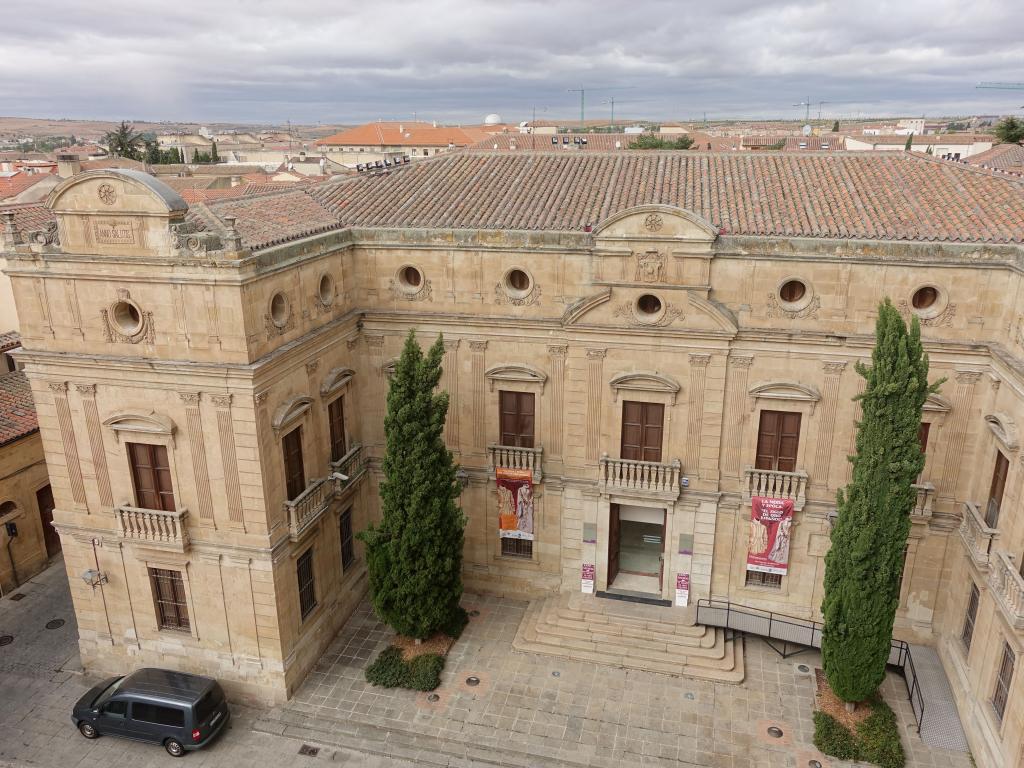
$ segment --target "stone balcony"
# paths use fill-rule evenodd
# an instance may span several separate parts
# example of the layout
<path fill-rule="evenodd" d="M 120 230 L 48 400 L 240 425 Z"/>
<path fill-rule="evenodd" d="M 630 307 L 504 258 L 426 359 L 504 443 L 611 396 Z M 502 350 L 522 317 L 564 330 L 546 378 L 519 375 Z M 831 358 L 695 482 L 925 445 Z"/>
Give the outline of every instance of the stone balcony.
<path fill-rule="evenodd" d="M 924 482 L 911 485 L 916 491 L 916 500 L 914 509 L 912 511 L 912 520 L 918 522 L 925 522 L 931 519 L 933 510 L 934 500 L 934 484 Z"/>
<path fill-rule="evenodd" d="M 808 482 L 808 475 L 805 471 L 787 472 L 775 470 L 765 470 L 748 467 L 744 471 L 745 484 L 743 491 L 743 499 L 749 502 L 754 496 L 789 499 L 793 501 L 794 511 L 799 511 L 803 509 L 806 503 L 806 490 Z"/>
<path fill-rule="evenodd" d="M 357 443 L 340 459 L 329 463 L 330 475 L 339 474 L 346 476 L 346 480 L 337 480 L 339 492 L 351 487 L 363 474 L 366 466 L 365 457 L 362 445 Z"/>
<path fill-rule="evenodd" d="M 290 537 L 293 542 L 298 541 L 307 530 L 316 523 L 327 508 L 338 491 L 339 482 L 331 477 L 313 479 L 304 491 L 292 500 L 283 502 L 288 519 Z"/>
<path fill-rule="evenodd" d="M 498 468 L 516 470 L 530 470 L 533 474 L 533 483 L 539 483 L 542 479 L 542 468 L 543 448 L 539 446 L 535 448 L 524 448 L 494 444 L 489 444 L 488 449 L 491 475 Z"/>
<path fill-rule="evenodd" d="M 114 508 L 120 536 L 124 539 L 155 547 L 183 553 L 189 548 L 190 542 L 187 526 L 188 511 L 184 509 L 173 511 L 152 510 L 123 505 Z"/>
<path fill-rule="evenodd" d="M 970 502 L 965 502 L 962 522 L 960 528 L 960 536 L 969 555 L 979 570 L 987 571 L 991 563 L 993 542 L 998 536 L 998 531 L 987 526 L 981 516 L 977 504 Z"/>
<path fill-rule="evenodd" d="M 1003 612 L 1008 623 L 1017 630 L 1024 630 L 1024 580 L 1011 556 L 1005 552 L 996 552 L 991 556 L 990 563 L 989 582 L 993 596 Z"/>
<path fill-rule="evenodd" d="M 601 493 L 622 493 L 676 500 L 680 495 L 681 463 L 677 458 L 669 463 L 631 460 L 611 458 L 607 454 L 603 454 L 600 460 L 599 486 Z"/>

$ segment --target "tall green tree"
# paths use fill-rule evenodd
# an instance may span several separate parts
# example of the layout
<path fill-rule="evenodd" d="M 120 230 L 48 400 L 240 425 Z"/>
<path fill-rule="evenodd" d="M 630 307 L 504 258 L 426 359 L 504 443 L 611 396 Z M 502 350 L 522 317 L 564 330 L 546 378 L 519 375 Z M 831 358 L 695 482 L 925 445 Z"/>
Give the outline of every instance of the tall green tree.
<path fill-rule="evenodd" d="M 401 635 L 423 639 L 458 622 L 462 592 L 462 562 L 465 518 L 455 502 L 459 494 L 454 459 L 444 443 L 442 434 L 449 403 L 448 393 L 436 391 L 442 372 L 443 344 L 441 336 L 424 356 L 414 332 L 410 332 L 390 383 L 385 421 L 386 454 L 382 466 L 384 478 L 380 488 L 382 518 L 378 527 L 371 527 L 359 535 L 365 542 L 372 603 L 377 616 Z"/>
<path fill-rule="evenodd" d="M 912 149 L 913 137 L 913 131 L 907 137 L 904 148 L 905 151 L 909 151 Z"/>
<path fill-rule="evenodd" d="M 835 120 L 831 129 L 831 132 L 838 132 L 839 130 L 839 121 Z"/>
<path fill-rule="evenodd" d="M 1020 143 L 1024 142 L 1024 121 L 1020 120 L 1013 116 L 1008 116 L 998 122 L 995 128 L 995 134 L 999 141 L 1005 143 Z"/>
<path fill-rule="evenodd" d="M 212 141 L 211 149 L 210 154 L 210 163 L 220 163 L 220 158 L 218 153 L 216 141 Z"/>
<path fill-rule="evenodd" d="M 876 325 L 876 340 L 870 367 L 857 362 L 856 371 L 867 380 L 865 390 L 857 398 L 862 404 L 862 418 L 858 425 L 851 483 L 837 495 L 838 516 L 831 535 L 832 545 L 825 559 L 822 654 L 826 676 L 833 691 L 845 702 L 861 702 L 875 692 L 884 678 L 900 588 L 903 557 L 911 524 L 910 515 L 917 499 L 913 484 L 925 465 L 918 438 L 922 409 L 928 393 L 937 391 L 942 382 L 928 384 L 929 363 L 920 338 L 920 326 L 915 316 L 909 329 L 888 298 L 880 305 Z"/>
<path fill-rule="evenodd" d="M 144 142 L 142 134 L 136 131 L 134 127 L 123 120 L 118 128 L 105 134 L 103 141 L 108 146 L 108 150 L 112 155 L 141 161 L 144 148 Z"/>
<path fill-rule="evenodd" d="M 659 135 L 647 134 L 641 134 L 628 145 L 628 149 L 689 149 L 694 143 L 693 139 L 685 135 L 680 135 L 673 139 L 669 139 Z"/>

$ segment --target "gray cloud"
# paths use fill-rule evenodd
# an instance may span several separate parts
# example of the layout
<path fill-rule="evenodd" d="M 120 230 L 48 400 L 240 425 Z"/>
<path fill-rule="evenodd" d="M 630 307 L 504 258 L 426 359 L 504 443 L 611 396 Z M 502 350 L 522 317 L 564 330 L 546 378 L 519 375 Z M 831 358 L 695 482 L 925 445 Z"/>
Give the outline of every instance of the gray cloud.
<path fill-rule="evenodd" d="M 800 117 L 803 110 L 790 105 L 808 99 L 828 117 L 860 115 L 1006 113 L 1024 105 L 1024 91 L 978 90 L 980 80 L 1024 80 L 1024 43 L 1019 34 L 1020 15 L 1011 0 L 964 2 L 927 0 L 795 3 L 747 0 L 698 3 L 640 0 L 631 2 L 506 0 L 479 3 L 451 0 L 379 0 L 373 3 L 320 0 L 290 3 L 279 0 L 178 0 L 172 3 L 112 0 L 96 5 L 74 0 L 5 0 L 5 19 L 18 19 L 17 32 L 0 38 L 0 111 L 14 115 L 215 121 L 342 121 L 419 116 L 473 122 L 495 110 L 508 120 L 528 119 L 535 104 L 543 115 L 569 117 L 578 114 L 578 98 L 566 89 L 588 85 L 588 116 L 608 115 L 609 106 L 599 103 L 614 95 L 617 115 L 685 119 L 703 115 Z"/>

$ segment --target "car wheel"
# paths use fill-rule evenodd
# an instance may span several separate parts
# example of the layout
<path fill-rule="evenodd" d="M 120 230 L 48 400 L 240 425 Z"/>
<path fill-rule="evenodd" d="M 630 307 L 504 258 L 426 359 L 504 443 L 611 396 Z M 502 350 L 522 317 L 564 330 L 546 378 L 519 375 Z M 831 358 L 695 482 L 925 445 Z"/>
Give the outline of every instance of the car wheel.
<path fill-rule="evenodd" d="M 167 752 L 174 757 L 180 757 L 184 755 L 185 751 L 181 743 L 175 739 L 172 738 L 165 741 L 164 745 Z"/>
<path fill-rule="evenodd" d="M 79 723 L 78 728 L 81 734 L 88 739 L 96 739 L 100 735 L 93 725 L 87 722 L 83 721 Z"/>

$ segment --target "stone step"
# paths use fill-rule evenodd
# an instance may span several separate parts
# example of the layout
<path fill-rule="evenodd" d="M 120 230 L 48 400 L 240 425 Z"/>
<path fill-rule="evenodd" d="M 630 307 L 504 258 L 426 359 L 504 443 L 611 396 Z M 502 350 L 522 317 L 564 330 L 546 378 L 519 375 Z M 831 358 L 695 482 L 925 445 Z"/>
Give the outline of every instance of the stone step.
<path fill-rule="evenodd" d="M 593 611 L 578 611 L 558 604 L 552 608 L 558 615 L 568 621 L 584 622 L 595 627 L 605 627 L 607 632 L 620 634 L 640 632 L 648 632 L 683 638 L 701 638 L 709 633 L 709 628 L 704 626 L 636 619 Z"/>
<path fill-rule="evenodd" d="M 600 628 L 590 628 L 578 621 L 574 626 L 565 626 L 564 621 L 553 620 L 542 611 L 538 616 L 533 625 L 536 631 L 542 634 L 568 639 L 586 640 L 612 647 L 620 647 L 633 648 L 638 656 L 656 658 L 645 653 L 647 651 L 686 656 L 693 655 L 703 655 L 720 656 L 720 643 L 721 633 L 711 631 L 704 638 L 681 642 L 674 638 L 667 639 L 639 631 L 632 634 L 607 634 Z"/>
<path fill-rule="evenodd" d="M 685 647 L 708 647 L 714 644 L 714 632 L 706 627 L 702 627 L 700 633 L 690 632 L 683 633 L 654 630 L 647 626 L 636 626 L 622 625 L 616 622 L 592 621 L 590 615 L 585 614 L 580 618 L 568 618 L 565 611 L 558 609 L 553 615 L 549 614 L 544 618 L 548 623 L 555 624 L 570 629 L 578 629 L 609 637 L 627 637 L 631 642 L 639 638 L 657 642 L 664 645 L 677 645 Z"/>

